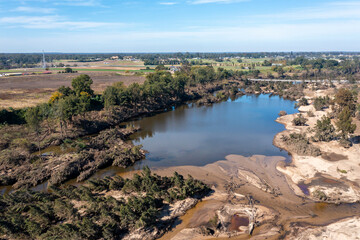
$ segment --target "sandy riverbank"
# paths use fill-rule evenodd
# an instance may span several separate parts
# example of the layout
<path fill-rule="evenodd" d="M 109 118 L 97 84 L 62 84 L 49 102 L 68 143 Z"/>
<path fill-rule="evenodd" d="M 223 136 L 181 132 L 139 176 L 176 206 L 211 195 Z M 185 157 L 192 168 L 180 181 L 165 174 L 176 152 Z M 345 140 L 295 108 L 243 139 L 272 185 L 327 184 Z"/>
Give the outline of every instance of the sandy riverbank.
<path fill-rule="evenodd" d="M 360 214 L 360 206 L 345 204 L 338 205 L 323 203 L 318 203 L 295 194 L 286 180 L 286 176 L 277 170 L 277 166 L 285 166 L 284 157 L 271 157 L 261 156 L 245 157 L 237 155 L 228 155 L 226 159 L 202 167 L 186 166 L 175 167 L 153 170 L 160 175 L 170 175 L 175 171 L 185 176 L 188 174 L 212 186 L 214 193 L 199 203 L 180 218 L 179 224 L 161 238 L 162 239 L 248 239 L 252 222 L 255 226 L 251 239 L 277 239 L 281 237 L 287 238 L 291 231 L 305 225 L 313 228 L 320 225 L 325 226 L 342 219 L 356 216 Z M 241 227 L 239 231 L 229 231 L 230 218 L 235 214 L 239 214 L 248 218 L 250 223 L 248 227 Z M 218 216 L 220 224 L 216 231 L 211 232 L 211 220 Z"/>
<path fill-rule="evenodd" d="M 357 173 L 360 171 L 360 150 L 357 144 L 348 149 L 342 148 L 338 142 L 333 141 L 328 143 L 317 142 L 313 144 L 321 150 L 322 155 L 317 157 L 303 156 L 292 153 L 293 161 L 286 164 L 284 157 L 275 157 L 259 156 L 245 157 L 237 155 L 229 155 L 223 160 L 202 167 L 190 166 L 185 166 L 157 169 L 153 171 L 160 175 L 170 175 L 175 171 L 185 176 L 189 174 L 211 186 L 214 192 L 180 218 L 178 224 L 161 238 L 177 240 L 186 239 L 249 239 L 249 233 L 252 232 L 251 239 L 324 239 L 354 239 L 360 232 L 360 206 L 357 202 L 360 198 L 359 189 L 360 181 Z M 310 131 L 315 125 L 317 120 L 328 114 L 330 110 L 317 111 L 310 105 L 299 109 L 308 120 L 306 127 L 296 127 L 291 124 L 296 114 L 280 117 L 277 121 L 285 125 L 286 130 L 278 134 L 274 139 L 274 144 L 279 147 L 288 150 L 286 145 L 281 140 L 281 135 L 293 133 L 307 133 L 308 137 L 314 134 Z M 231 227 L 232 219 L 236 215 L 249 220 L 248 226 L 240 226 L 237 231 Z M 333 89 L 318 91 L 305 91 L 306 98 L 310 99 L 316 96 L 322 96 L 334 94 Z M 319 200 L 318 192 L 326 194 L 326 202 Z M 308 118 L 307 111 L 313 112 L 314 116 Z M 217 224 L 214 228 L 214 219 L 217 215 Z"/>
<path fill-rule="evenodd" d="M 338 141 L 332 141 L 330 142 L 314 142 L 313 145 L 319 148 L 322 154 L 316 157 L 310 156 L 301 156 L 290 151 L 292 155 L 292 163 L 288 166 L 278 166 L 278 170 L 286 175 L 290 181 L 289 183 L 297 195 L 304 196 L 308 192 L 308 197 L 318 201 L 319 192 L 325 193 L 327 202 L 333 202 L 337 203 L 344 202 L 352 203 L 360 200 L 360 174 L 360 147 L 358 143 L 349 148 L 342 147 Z M 299 111 L 308 119 L 307 126 L 293 126 L 292 121 L 298 114 L 293 114 L 280 117 L 276 121 L 285 125 L 286 130 L 276 135 L 274 141 L 274 145 L 289 151 L 289 147 L 280 139 L 284 135 L 288 135 L 292 133 L 306 133 L 310 138 L 314 133 L 310 130 L 315 127 L 316 123 L 321 117 L 329 114 L 331 110 L 326 108 L 324 111 L 316 111 L 313 105 L 299 107 Z M 333 95 L 334 93 L 328 90 L 327 90 L 306 93 L 308 98 L 316 96 Z M 310 111 L 315 115 L 310 118 L 306 113 Z M 302 185 L 302 191 L 297 185 Z M 332 120 L 333 125 L 335 125 L 334 120 Z"/>

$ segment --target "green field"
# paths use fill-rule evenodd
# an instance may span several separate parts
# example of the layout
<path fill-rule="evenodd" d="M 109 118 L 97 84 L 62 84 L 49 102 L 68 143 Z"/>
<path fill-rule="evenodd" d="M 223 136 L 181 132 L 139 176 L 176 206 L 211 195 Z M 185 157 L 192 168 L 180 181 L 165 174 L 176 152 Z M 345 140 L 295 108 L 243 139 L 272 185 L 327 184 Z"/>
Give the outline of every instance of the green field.
<path fill-rule="evenodd" d="M 144 69 L 138 70 L 128 70 L 110 69 L 101 69 L 81 68 L 71 68 L 76 71 L 89 72 L 136 72 L 147 73 L 154 72 L 154 70 L 152 69 L 148 70 Z M 64 71 L 64 68 L 50 68 L 51 71 Z"/>
<path fill-rule="evenodd" d="M 15 72 L 13 73 L 18 72 L 23 72 L 23 70 L 18 70 L 12 69 L 14 70 L 0 70 L 0 73 L 12 73 Z"/>

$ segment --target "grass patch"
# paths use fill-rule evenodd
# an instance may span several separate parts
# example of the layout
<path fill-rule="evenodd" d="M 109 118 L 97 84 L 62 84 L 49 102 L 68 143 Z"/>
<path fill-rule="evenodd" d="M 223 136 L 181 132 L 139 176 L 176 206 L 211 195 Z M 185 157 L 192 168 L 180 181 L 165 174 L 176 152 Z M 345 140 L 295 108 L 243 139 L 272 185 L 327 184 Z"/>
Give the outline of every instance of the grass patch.
<path fill-rule="evenodd" d="M 337 168 L 337 171 L 343 174 L 347 174 L 347 172 L 348 171 L 344 170 Z"/>
<path fill-rule="evenodd" d="M 21 72 L 24 70 L 14 69 L 10 70 L 12 69 L 8 70 L 0 70 L 0 73 L 10 73 L 17 72 Z"/>

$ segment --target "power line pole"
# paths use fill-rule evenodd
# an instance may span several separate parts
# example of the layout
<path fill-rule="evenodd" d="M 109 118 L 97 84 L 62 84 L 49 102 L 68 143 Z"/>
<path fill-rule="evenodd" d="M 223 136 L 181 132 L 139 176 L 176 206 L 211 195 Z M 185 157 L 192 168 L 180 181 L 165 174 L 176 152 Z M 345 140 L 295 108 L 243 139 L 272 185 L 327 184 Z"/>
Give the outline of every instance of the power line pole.
<path fill-rule="evenodd" d="M 45 69 L 46 69 L 46 63 L 44 49 L 43 51 L 43 55 L 42 68 Z"/>

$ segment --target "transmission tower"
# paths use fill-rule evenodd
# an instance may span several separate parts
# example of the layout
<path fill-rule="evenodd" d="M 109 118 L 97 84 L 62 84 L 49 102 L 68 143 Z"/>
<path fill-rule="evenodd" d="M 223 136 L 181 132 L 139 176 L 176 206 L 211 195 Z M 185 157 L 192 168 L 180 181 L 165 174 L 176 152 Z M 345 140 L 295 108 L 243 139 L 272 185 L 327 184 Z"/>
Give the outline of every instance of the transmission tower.
<path fill-rule="evenodd" d="M 42 68 L 46 69 L 46 63 L 44 49 L 43 52 L 43 57 L 42 64 Z"/>

